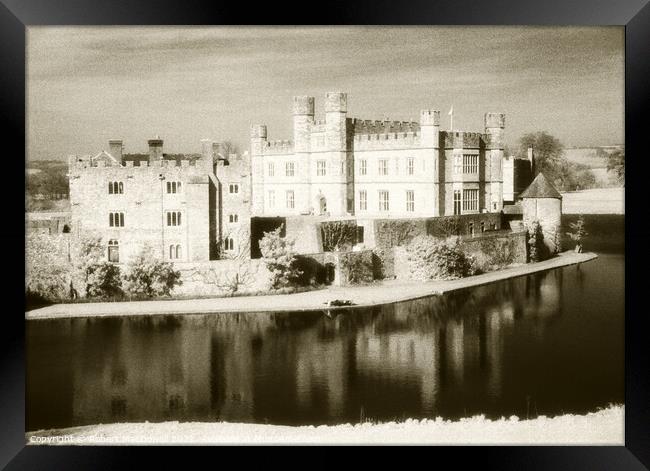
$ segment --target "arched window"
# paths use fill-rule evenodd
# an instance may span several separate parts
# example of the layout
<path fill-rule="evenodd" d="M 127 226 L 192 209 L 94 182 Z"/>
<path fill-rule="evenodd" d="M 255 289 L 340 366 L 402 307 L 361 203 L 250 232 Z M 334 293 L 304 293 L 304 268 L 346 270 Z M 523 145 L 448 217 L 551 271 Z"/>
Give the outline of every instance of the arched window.
<path fill-rule="evenodd" d="M 108 258 L 107 256 L 109 262 L 119 263 L 119 243 L 117 240 L 113 239 L 108 241 L 108 247 Z"/>
<path fill-rule="evenodd" d="M 120 195 L 121 194 L 123 194 L 123 182 L 119 182 L 118 187 Z"/>
<path fill-rule="evenodd" d="M 174 245 L 170 245 L 169 248 L 169 258 L 172 259 L 174 258 L 174 252 L 175 254 Z"/>
<path fill-rule="evenodd" d="M 109 182 L 108 185 L 108 190 L 109 194 L 113 194 L 113 187 L 112 182 Z"/>
<path fill-rule="evenodd" d="M 175 251 L 176 259 L 181 259 L 182 257 L 182 253 L 180 244 L 177 244 L 175 248 Z"/>

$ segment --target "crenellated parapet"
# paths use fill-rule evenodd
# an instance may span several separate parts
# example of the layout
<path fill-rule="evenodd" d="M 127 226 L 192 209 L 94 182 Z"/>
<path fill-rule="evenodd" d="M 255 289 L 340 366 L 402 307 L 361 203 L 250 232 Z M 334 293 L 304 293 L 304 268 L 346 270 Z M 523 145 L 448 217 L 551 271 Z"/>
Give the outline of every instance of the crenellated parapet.
<path fill-rule="evenodd" d="M 420 123 L 412 121 L 390 121 L 386 120 L 382 121 L 376 120 L 363 120 L 355 118 L 350 120 L 350 121 L 354 134 L 378 134 L 401 133 L 414 133 L 420 131 Z"/>
<path fill-rule="evenodd" d="M 293 153 L 294 149 L 293 141 L 289 140 L 274 140 L 270 141 L 266 141 L 266 144 L 263 148 L 263 153 L 268 155 L 269 154 L 282 154 Z"/>
<path fill-rule="evenodd" d="M 489 140 L 489 135 L 475 132 L 449 131 L 442 131 L 440 134 L 440 144 L 441 148 L 452 149 L 454 148 L 459 149 L 478 149 L 486 146 Z"/>
<path fill-rule="evenodd" d="M 207 174 L 212 172 L 211 165 L 207 165 L 203 159 L 198 159 L 194 160 L 183 160 L 179 161 L 173 160 L 140 161 L 138 166 L 132 161 L 126 161 L 119 165 L 108 165 L 102 161 L 73 161 L 69 163 L 69 177 L 75 179 L 87 176 L 95 178 L 100 178 L 104 176 L 107 178 L 136 178 L 149 176 L 171 176 L 181 178 L 191 178 Z"/>
<path fill-rule="evenodd" d="M 420 134 L 417 132 L 390 132 L 392 133 L 368 134 L 358 134 L 354 136 L 354 151 L 393 149 L 401 149 L 411 147 L 420 147 Z"/>

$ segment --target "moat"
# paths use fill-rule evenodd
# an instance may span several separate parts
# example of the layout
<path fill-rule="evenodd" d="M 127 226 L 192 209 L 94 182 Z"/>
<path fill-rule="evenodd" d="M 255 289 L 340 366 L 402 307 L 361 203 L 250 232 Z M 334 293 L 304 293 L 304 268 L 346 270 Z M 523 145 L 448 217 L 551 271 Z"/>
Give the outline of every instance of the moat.
<path fill-rule="evenodd" d="M 584 249 L 597 252 L 600 258 L 587 263 L 526 276 L 439 296 L 369 308 L 359 308 L 335 312 L 209 314 L 27 321 L 27 431 L 111 422 L 208 421 L 248 422 L 295 425 L 353 423 L 365 420 L 382 421 L 441 416 L 452 419 L 479 414 L 494 417 L 517 415 L 522 418 L 567 413 L 583 413 L 624 401 L 624 265 L 623 217 L 593 216 L 587 219 L 591 240 Z"/>

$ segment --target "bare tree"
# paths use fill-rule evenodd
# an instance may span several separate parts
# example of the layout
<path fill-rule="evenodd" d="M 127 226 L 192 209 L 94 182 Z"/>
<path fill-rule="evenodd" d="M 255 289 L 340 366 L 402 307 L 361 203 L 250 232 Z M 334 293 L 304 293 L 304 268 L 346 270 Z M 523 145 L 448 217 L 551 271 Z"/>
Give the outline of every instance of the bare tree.
<path fill-rule="evenodd" d="M 232 260 L 232 266 L 221 272 L 214 282 L 217 286 L 231 293 L 237 292 L 243 286 L 249 285 L 255 278 L 256 273 L 252 271 L 250 255 L 250 232 L 244 228 L 240 228 L 232 231 L 227 232 L 219 242 L 220 252 L 220 260 Z M 225 245 L 227 241 L 233 241 L 233 250 L 226 250 Z"/>

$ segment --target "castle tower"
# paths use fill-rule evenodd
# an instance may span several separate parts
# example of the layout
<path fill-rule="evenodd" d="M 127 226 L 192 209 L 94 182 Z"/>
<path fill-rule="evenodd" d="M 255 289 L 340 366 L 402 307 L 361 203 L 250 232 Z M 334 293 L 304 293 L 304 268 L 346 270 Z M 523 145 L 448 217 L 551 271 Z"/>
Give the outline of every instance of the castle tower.
<path fill-rule="evenodd" d="M 504 143 L 505 113 L 485 113 L 485 132 L 489 139 L 486 149 L 486 170 L 485 174 L 486 186 L 486 207 L 489 212 L 500 212 L 503 208 L 503 173 L 502 169 L 504 152 Z"/>
<path fill-rule="evenodd" d="M 157 135 L 155 138 L 148 140 L 149 150 L 149 163 L 156 161 L 163 160 L 163 140 Z"/>
<path fill-rule="evenodd" d="M 109 150 L 112 156 L 121 164 L 123 155 L 123 141 L 116 139 L 110 139 L 109 142 Z"/>
<path fill-rule="evenodd" d="M 347 94 L 340 92 L 327 92 L 325 106 L 325 141 L 329 156 L 329 167 L 331 171 L 330 183 L 334 187 L 329 190 L 331 201 L 327 201 L 330 214 L 343 215 L 348 213 L 348 199 L 352 202 L 354 197 L 353 182 L 353 175 L 348 175 L 348 171 L 353 165 L 348 165 L 347 138 Z"/>
<path fill-rule="evenodd" d="M 267 140 L 267 129 L 266 125 L 251 125 L 251 172 L 252 176 L 251 199 L 251 211 L 252 215 L 262 215 L 264 212 L 264 150 Z"/>
<path fill-rule="evenodd" d="M 426 150 L 427 159 L 431 160 L 431 166 L 433 169 L 434 196 L 436 203 L 434 203 L 434 214 L 439 215 L 444 214 L 444 181 L 441 180 L 441 175 L 444 180 L 444 157 L 440 157 L 439 143 L 440 129 L 440 111 L 427 109 L 420 112 L 420 147 Z"/>
<path fill-rule="evenodd" d="M 293 114 L 294 136 L 294 149 L 296 153 L 309 152 L 310 148 L 311 126 L 314 122 L 314 97 L 306 96 L 293 96 Z"/>
<path fill-rule="evenodd" d="M 421 141 L 421 147 L 427 148 L 438 149 L 439 145 L 440 117 L 440 110 L 421 110 L 420 115 Z"/>

